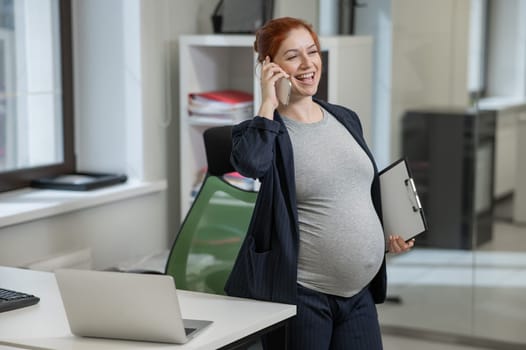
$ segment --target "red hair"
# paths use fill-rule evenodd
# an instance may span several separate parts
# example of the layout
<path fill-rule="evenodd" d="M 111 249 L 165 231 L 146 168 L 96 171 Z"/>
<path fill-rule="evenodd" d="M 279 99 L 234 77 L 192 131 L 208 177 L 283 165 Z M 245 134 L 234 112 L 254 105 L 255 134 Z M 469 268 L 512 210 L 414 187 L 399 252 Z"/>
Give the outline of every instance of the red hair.
<path fill-rule="evenodd" d="M 300 19 L 289 17 L 281 17 L 269 21 L 256 31 L 256 38 L 254 44 L 254 49 L 258 56 L 257 59 L 261 64 L 264 61 L 266 56 L 269 56 L 272 61 L 280 46 L 292 29 L 301 28 L 305 28 L 311 35 L 319 52 L 320 50 L 320 46 L 318 36 L 310 24 Z"/>

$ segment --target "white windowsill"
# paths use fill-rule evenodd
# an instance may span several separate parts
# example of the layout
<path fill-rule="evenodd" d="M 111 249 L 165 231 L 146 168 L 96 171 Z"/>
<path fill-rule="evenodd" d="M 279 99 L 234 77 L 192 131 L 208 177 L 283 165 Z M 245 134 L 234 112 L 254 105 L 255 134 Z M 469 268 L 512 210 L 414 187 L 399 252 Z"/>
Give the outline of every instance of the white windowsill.
<path fill-rule="evenodd" d="M 89 191 L 77 191 L 51 190 L 28 188 L 7 192 L 0 194 L 0 228 L 39 219 L 109 203 L 162 191 L 166 190 L 167 186 L 166 180 L 162 180 L 153 182 L 148 182 L 133 180 L 128 180 L 126 183 Z"/>

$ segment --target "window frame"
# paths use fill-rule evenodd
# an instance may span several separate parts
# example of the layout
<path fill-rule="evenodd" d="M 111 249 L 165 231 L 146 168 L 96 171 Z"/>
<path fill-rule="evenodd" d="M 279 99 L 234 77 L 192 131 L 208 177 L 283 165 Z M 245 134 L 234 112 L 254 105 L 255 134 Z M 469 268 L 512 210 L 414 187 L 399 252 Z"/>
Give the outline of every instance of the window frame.
<path fill-rule="evenodd" d="M 72 14 L 71 1 L 67 0 L 59 0 L 59 5 L 60 49 L 62 85 L 62 109 L 63 113 L 62 117 L 63 129 L 63 159 L 62 163 L 34 167 L 30 167 L 14 170 L 0 172 L 0 192 L 4 192 L 29 186 L 32 180 L 43 177 L 75 172 L 76 168 L 74 145 L 74 101 L 73 78 L 73 56 L 72 33 L 72 25 L 71 20 Z"/>

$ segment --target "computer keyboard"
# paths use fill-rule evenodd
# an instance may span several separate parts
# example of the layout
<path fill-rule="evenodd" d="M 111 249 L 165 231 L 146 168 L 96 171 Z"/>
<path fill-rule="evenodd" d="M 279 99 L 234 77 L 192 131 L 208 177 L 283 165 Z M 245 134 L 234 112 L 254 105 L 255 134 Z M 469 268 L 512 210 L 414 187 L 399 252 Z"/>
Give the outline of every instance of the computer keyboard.
<path fill-rule="evenodd" d="M 38 303 L 40 299 L 36 296 L 16 291 L 0 288 L 0 312 L 3 312 L 16 309 L 21 308 L 32 305 Z"/>

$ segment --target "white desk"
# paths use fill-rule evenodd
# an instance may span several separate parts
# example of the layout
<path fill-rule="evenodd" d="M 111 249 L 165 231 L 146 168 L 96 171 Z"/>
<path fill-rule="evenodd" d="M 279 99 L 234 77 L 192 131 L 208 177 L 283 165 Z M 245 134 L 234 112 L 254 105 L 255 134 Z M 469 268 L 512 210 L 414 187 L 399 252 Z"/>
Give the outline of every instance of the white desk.
<path fill-rule="evenodd" d="M 207 350 L 233 347 L 247 337 L 280 326 L 286 326 L 289 319 L 296 314 L 296 306 L 288 305 L 186 291 L 178 291 L 183 317 L 194 319 L 206 319 L 214 321 L 212 325 L 186 344 L 180 345 L 76 337 L 71 334 L 55 278 L 53 273 L 19 269 L 0 266 L 0 287 L 17 290 L 36 295 L 42 299 L 36 305 L 11 311 L 0 313 L 0 349 L 8 348 L 39 349 L 73 349 L 77 350 L 92 349 L 200 349 Z"/>

